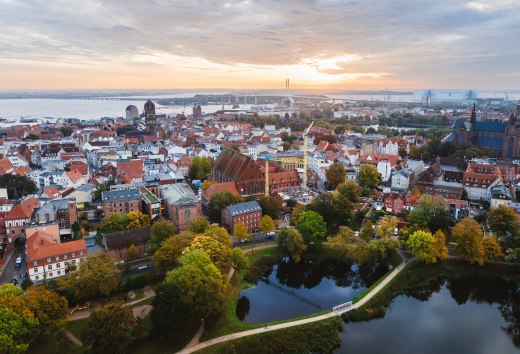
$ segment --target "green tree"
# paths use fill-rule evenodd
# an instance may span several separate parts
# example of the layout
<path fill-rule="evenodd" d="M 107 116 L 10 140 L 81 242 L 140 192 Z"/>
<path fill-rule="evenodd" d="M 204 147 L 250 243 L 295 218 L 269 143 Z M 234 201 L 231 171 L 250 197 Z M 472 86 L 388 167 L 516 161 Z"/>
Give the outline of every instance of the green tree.
<path fill-rule="evenodd" d="M 37 338 L 38 334 L 38 320 L 34 318 L 21 315 L 9 308 L 0 308 L 0 352 L 2 353 L 21 354 L 26 352 L 31 342 Z"/>
<path fill-rule="evenodd" d="M 483 266 L 485 260 L 484 249 L 481 241 L 482 237 L 482 231 L 479 224 L 471 218 L 467 217 L 456 224 L 452 231 L 452 236 L 457 243 L 456 252 L 460 257 L 472 264 L 476 263 Z"/>
<path fill-rule="evenodd" d="M 399 156 L 403 159 L 407 156 L 407 152 L 406 149 L 402 148 L 401 147 L 398 151 Z"/>
<path fill-rule="evenodd" d="M 281 211 L 282 207 L 282 200 L 280 197 L 276 196 L 264 196 L 258 200 L 259 205 L 262 207 L 262 211 L 263 215 L 268 215 L 273 219 L 278 219 L 280 211 Z"/>
<path fill-rule="evenodd" d="M 275 224 L 272 218 L 268 215 L 264 215 L 260 221 L 259 226 L 260 230 L 261 230 L 265 233 L 267 233 L 274 229 L 275 225 Z"/>
<path fill-rule="evenodd" d="M 488 261 L 499 261 L 503 259 L 504 255 L 501 247 L 497 240 L 492 236 L 485 236 L 481 239 L 481 243 L 484 251 L 484 258 Z"/>
<path fill-rule="evenodd" d="M 125 353 L 128 346 L 131 340 L 131 333 L 130 329 L 134 326 L 135 322 L 131 308 L 120 302 L 109 302 L 102 307 L 93 311 L 88 321 L 88 326 L 82 338 L 87 343 L 91 345 L 91 351 L 94 353 Z"/>
<path fill-rule="evenodd" d="M 448 250 L 446 244 L 446 238 L 444 233 L 442 230 L 438 230 L 433 234 L 434 240 L 434 253 L 437 260 L 444 260 L 448 258 Z"/>
<path fill-rule="evenodd" d="M 344 166 L 340 163 L 338 162 L 334 162 L 326 171 L 326 176 L 329 183 L 332 188 L 335 188 L 341 184 L 345 183 L 346 173 Z"/>
<path fill-rule="evenodd" d="M 429 228 L 432 233 L 440 229 L 447 230 L 448 224 L 448 216 L 446 212 L 446 208 L 443 197 L 425 194 L 421 197 L 419 205 L 414 208 L 410 213 L 408 219 L 411 224 L 421 228 Z"/>
<path fill-rule="evenodd" d="M 182 302 L 191 310 L 195 318 L 202 318 L 209 319 L 213 318 L 222 312 L 224 303 L 225 296 L 226 284 L 223 276 L 219 270 L 211 261 L 210 257 L 203 250 L 199 249 L 186 254 L 180 259 L 181 266 L 169 272 L 166 277 L 165 282 L 172 283 L 180 289 Z"/>
<path fill-rule="evenodd" d="M 182 255 L 182 251 L 191 244 L 195 236 L 196 235 L 188 231 L 183 231 L 177 235 L 171 236 L 166 239 L 161 245 L 158 250 L 154 253 L 153 258 L 154 263 L 157 269 L 161 271 L 167 271 L 172 269 L 179 265 L 179 260 Z"/>
<path fill-rule="evenodd" d="M 368 242 L 374 238 L 375 236 L 375 234 L 373 226 L 370 220 L 368 218 L 359 234 L 359 237 L 365 241 Z"/>
<path fill-rule="evenodd" d="M 205 232 L 210 226 L 209 220 L 204 216 L 199 216 L 197 217 L 192 219 L 189 226 L 188 230 L 196 234 L 200 234 Z"/>
<path fill-rule="evenodd" d="M 336 188 L 336 191 L 341 195 L 347 198 L 351 203 L 355 203 L 358 202 L 359 197 L 361 193 L 361 189 L 354 181 L 350 180 L 345 183 L 340 185 Z"/>
<path fill-rule="evenodd" d="M 211 172 L 212 166 L 211 162 L 208 158 L 204 157 L 197 157 L 199 156 L 193 158 L 190 165 L 188 174 L 189 174 L 190 179 L 195 180 L 206 180 Z"/>
<path fill-rule="evenodd" d="M 208 215 L 211 222 L 218 223 L 220 224 L 221 220 L 221 210 L 225 207 L 231 205 L 237 204 L 243 202 L 242 198 L 228 191 L 224 191 L 218 192 L 212 195 L 208 204 Z"/>
<path fill-rule="evenodd" d="M 131 244 L 128 249 L 127 254 L 127 259 L 130 260 L 137 258 L 138 255 L 136 246 L 133 244 Z"/>
<path fill-rule="evenodd" d="M 409 158 L 415 160 L 419 160 L 421 157 L 421 153 L 419 147 L 416 145 L 411 145 L 410 148 L 409 154 Z"/>
<path fill-rule="evenodd" d="M 277 238 L 278 244 L 282 251 L 289 255 L 292 259 L 296 263 L 300 261 L 303 253 L 307 250 L 307 246 L 301 234 L 297 230 L 293 228 L 283 227 L 278 234 Z"/>
<path fill-rule="evenodd" d="M 299 216 L 300 218 L 301 213 L 305 211 L 305 205 L 300 203 L 298 203 L 293 207 L 292 212 L 290 218 L 290 225 L 295 226 L 298 224 Z"/>
<path fill-rule="evenodd" d="M 348 194 L 342 194 L 336 190 L 329 193 L 323 193 L 318 196 L 307 206 L 307 210 L 319 213 L 323 218 L 327 226 L 328 233 L 333 234 L 337 232 L 340 226 L 349 225 L 352 221 L 353 205 L 349 198 Z"/>
<path fill-rule="evenodd" d="M 36 186 L 34 182 L 30 178 L 26 176 L 20 176 L 16 174 L 4 174 L 0 176 L 0 188 L 7 188 L 8 198 L 11 199 L 17 199 L 30 194 L 34 193 L 36 190 Z"/>
<path fill-rule="evenodd" d="M 113 177 L 111 176 L 109 180 L 98 185 L 94 192 L 93 199 L 93 201 L 101 201 L 102 196 L 102 192 L 107 191 L 109 191 L 111 186 L 116 184 L 116 183 Z"/>
<path fill-rule="evenodd" d="M 319 242 L 324 238 L 326 234 L 327 228 L 322 216 L 318 213 L 314 211 L 303 211 L 300 215 L 297 228 L 304 238 L 308 243 L 312 241 Z"/>
<path fill-rule="evenodd" d="M 245 225 L 242 221 L 240 221 L 236 223 L 234 227 L 233 234 L 236 240 L 238 241 L 242 241 L 246 239 L 248 235 L 248 231 L 246 226 Z"/>
<path fill-rule="evenodd" d="M 185 255 L 195 250 L 203 250 L 210 258 L 213 263 L 223 274 L 227 274 L 230 268 L 231 264 L 231 255 L 232 251 L 231 247 L 220 242 L 216 239 L 207 234 L 197 235 L 195 237 L 189 246 L 183 250 L 182 254 Z"/>
<path fill-rule="evenodd" d="M 127 214 L 118 213 L 114 212 L 104 218 L 98 229 L 98 232 L 104 234 L 112 233 L 122 231 L 126 229 L 130 222 Z"/>
<path fill-rule="evenodd" d="M 368 250 L 367 248 L 368 259 L 374 262 L 386 262 L 397 254 L 400 246 L 399 240 L 386 238 L 379 240 L 373 240 L 368 243 Z"/>
<path fill-rule="evenodd" d="M 504 248 L 516 247 L 514 239 L 519 231 L 518 221 L 516 213 L 512 208 L 502 205 L 491 209 L 487 214 L 488 221 L 491 228 Z"/>
<path fill-rule="evenodd" d="M 397 227 L 398 222 L 398 218 L 394 216 L 387 215 L 377 222 L 375 229 L 378 235 L 379 234 L 381 237 L 386 238 L 392 236 L 396 227 Z"/>
<path fill-rule="evenodd" d="M 128 222 L 128 226 L 127 224 L 126 229 L 131 230 L 129 229 L 141 228 L 150 226 L 150 219 L 148 215 L 146 215 L 139 211 L 132 211 L 127 214 Z"/>
<path fill-rule="evenodd" d="M 367 245 L 365 241 L 359 237 L 355 237 L 354 231 L 347 227 L 343 226 L 339 228 L 338 233 L 334 236 L 330 236 L 326 239 L 328 240 L 327 247 L 341 256 L 345 260 L 347 260 L 351 262 L 362 263 L 366 260 L 367 252 Z"/>
<path fill-rule="evenodd" d="M 153 255 L 160 247 L 165 240 L 172 236 L 176 234 L 176 230 L 172 223 L 166 220 L 161 219 L 154 223 L 151 228 L 151 234 L 150 239 L 147 246 L 147 252 Z"/>
<path fill-rule="evenodd" d="M 119 273 L 114 264 L 113 260 L 107 252 L 99 252 L 94 254 L 89 255 L 73 273 L 69 273 L 69 276 L 65 278 L 59 278 L 58 283 L 72 293 L 73 297 L 78 300 L 88 299 L 99 295 L 106 296 L 112 293 L 118 289 L 120 282 Z"/>
<path fill-rule="evenodd" d="M 248 269 L 249 265 L 249 260 L 245 255 L 242 249 L 238 247 L 237 247 L 233 249 L 232 254 L 232 264 L 235 269 L 240 272 L 246 271 Z"/>
<path fill-rule="evenodd" d="M 358 181 L 361 186 L 368 188 L 371 190 L 373 189 L 381 183 L 381 174 L 377 170 L 375 166 L 368 164 L 364 164 L 360 166 L 358 176 Z"/>
<path fill-rule="evenodd" d="M 411 253 L 420 261 L 427 263 L 436 263 L 437 259 L 435 256 L 435 249 L 434 245 L 435 241 L 431 233 L 422 230 L 418 230 L 409 236 L 406 242 L 406 246 L 410 249 Z"/>

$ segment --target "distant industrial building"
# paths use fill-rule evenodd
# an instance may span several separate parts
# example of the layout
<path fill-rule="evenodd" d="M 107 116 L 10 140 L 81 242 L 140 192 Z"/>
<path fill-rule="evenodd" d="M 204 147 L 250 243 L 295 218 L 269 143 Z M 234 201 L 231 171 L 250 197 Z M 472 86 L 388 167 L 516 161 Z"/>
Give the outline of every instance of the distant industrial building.
<path fill-rule="evenodd" d="M 133 105 L 128 105 L 126 109 L 126 119 L 131 119 L 135 118 L 139 116 L 138 108 L 137 107 Z"/>

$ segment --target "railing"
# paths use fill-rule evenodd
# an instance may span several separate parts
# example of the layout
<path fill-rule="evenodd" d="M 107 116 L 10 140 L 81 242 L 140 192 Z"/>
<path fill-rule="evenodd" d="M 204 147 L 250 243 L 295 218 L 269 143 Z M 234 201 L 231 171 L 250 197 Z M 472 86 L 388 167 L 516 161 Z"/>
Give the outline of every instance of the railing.
<path fill-rule="evenodd" d="M 345 303 L 332 307 L 334 308 L 331 309 L 335 312 L 343 312 L 344 310 L 352 305 L 352 301 L 350 301 Z"/>

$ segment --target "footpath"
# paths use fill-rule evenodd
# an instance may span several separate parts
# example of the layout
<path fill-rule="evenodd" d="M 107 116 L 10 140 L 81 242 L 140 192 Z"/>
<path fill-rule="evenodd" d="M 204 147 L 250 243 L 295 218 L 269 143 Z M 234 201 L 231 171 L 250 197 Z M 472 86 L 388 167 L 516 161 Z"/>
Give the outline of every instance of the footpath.
<path fill-rule="evenodd" d="M 362 299 L 358 302 L 348 307 L 344 308 L 340 311 L 332 311 L 328 313 L 314 317 L 273 325 L 271 325 L 261 328 L 234 333 L 211 339 L 207 341 L 195 344 L 194 337 L 187 346 L 177 353 L 184 354 L 192 353 L 197 351 L 223 342 L 267 332 L 298 326 L 309 323 L 317 322 L 337 316 L 339 316 L 344 313 L 361 307 L 369 301 L 388 284 L 410 263 L 411 258 L 409 259 L 405 254 L 400 252 L 400 254 L 402 261 L 384 280 L 375 287 Z M 267 245 L 260 248 L 276 247 L 276 245 Z"/>

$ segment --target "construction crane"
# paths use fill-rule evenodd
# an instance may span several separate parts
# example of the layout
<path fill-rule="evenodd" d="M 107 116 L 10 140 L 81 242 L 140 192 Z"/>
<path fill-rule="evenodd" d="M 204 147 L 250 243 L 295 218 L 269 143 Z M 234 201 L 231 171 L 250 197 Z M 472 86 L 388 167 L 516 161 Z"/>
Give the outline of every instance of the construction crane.
<path fill-rule="evenodd" d="M 264 156 L 265 164 L 265 196 L 268 197 L 270 196 L 269 179 L 269 156 L 267 155 Z"/>
<path fill-rule="evenodd" d="M 307 176 L 308 156 L 308 148 L 307 144 L 308 138 L 308 134 L 314 123 L 314 121 L 312 121 L 310 125 L 305 129 L 303 133 L 304 139 L 304 151 L 303 170 L 303 187 L 306 188 L 307 186 Z"/>

